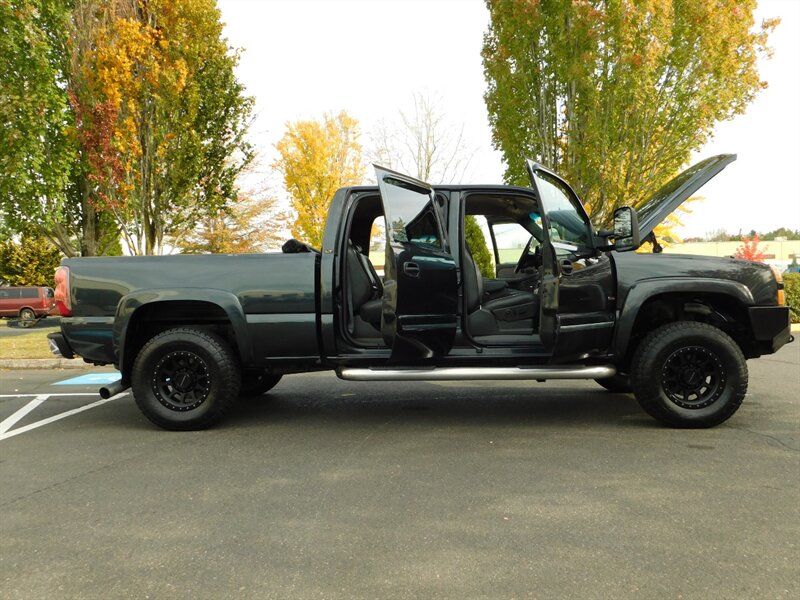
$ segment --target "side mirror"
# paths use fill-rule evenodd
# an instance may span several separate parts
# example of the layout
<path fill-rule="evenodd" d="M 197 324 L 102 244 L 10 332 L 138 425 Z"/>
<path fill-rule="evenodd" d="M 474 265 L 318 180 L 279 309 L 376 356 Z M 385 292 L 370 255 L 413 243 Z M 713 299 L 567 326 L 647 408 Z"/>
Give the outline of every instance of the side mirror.
<path fill-rule="evenodd" d="M 615 210 L 613 215 L 614 221 L 614 249 L 618 251 L 629 251 L 634 250 L 640 246 L 638 219 L 636 211 L 631 207 L 622 207 Z"/>

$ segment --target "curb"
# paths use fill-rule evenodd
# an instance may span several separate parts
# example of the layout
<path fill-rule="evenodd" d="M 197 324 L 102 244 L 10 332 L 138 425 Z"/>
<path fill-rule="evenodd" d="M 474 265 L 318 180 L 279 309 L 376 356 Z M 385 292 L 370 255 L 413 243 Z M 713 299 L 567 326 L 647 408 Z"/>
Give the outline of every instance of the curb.
<path fill-rule="evenodd" d="M 65 369 L 90 368 L 93 366 L 79 359 L 51 358 L 53 359 L 0 359 L 0 369 L 20 370 L 27 369 Z"/>

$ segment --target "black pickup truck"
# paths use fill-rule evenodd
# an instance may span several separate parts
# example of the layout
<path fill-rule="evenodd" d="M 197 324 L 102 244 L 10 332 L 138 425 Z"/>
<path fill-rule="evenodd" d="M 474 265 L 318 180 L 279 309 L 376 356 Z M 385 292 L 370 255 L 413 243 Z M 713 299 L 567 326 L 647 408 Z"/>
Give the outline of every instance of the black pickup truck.
<path fill-rule="evenodd" d="M 652 230 L 694 192 L 736 158 L 722 154 L 695 165 L 672 180 L 639 209 L 621 208 L 614 214 L 614 231 L 594 231 L 581 201 L 562 177 L 529 160 L 531 187 L 446 185 L 434 186 L 377 166 L 378 186 L 341 188 L 332 200 L 320 251 L 290 239 L 281 252 L 256 255 L 215 255 L 65 259 L 56 274 L 56 300 L 62 315 L 61 332 L 49 335 L 54 352 L 96 364 L 112 364 L 122 372 L 119 384 L 100 389 L 105 398 L 131 387 L 138 406 L 152 422 L 167 429 L 198 429 L 217 423 L 240 395 L 265 394 L 284 374 L 333 369 L 341 379 L 365 381 L 593 379 L 612 392 L 633 392 L 645 411 L 668 426 L 709 427 L 724 422 L 739 408 L 748 387 L 747 359 L 775 352 L 792 338 L 780 274 L 766 265 L 737 259 L 634 252 L 645 239 L 657 243 Z M 480 218 L 494 259 L 495 277 L 486 279 L 480 272 L 465 241 L 465 217 Z M 379 276 L 368 257 L 379 231 L 384 231 L 384 275 Z M 500 253 L 497 240 L 510 232 L 520 241 L 511 260 L 507 249 Z"/>

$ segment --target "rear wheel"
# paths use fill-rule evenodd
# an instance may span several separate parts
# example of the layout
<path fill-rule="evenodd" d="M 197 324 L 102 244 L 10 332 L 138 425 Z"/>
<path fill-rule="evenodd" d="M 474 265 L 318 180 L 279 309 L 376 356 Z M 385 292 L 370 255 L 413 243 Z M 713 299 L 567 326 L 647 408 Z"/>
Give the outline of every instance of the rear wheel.
<path fill-rule="evenodd" d="M 193 430 L 206 428 L 218 422 L 226 413 L 238 395 L 241 380 L 238 362 L 227 342 L 216 334 L 192 328 L 177 328 L 160 333 L 146 343 L 135 359 L 132 372 L 131 385 L 136 403 L 147 418 L 160 427 L 172 430 Z"/>
<path fill-rule="evenodd" d="M 747 392 L 748 376 L 745 358 L 735 341 L 722 331 L 706 323 L 683 321 L 662 326 L 649 334 L 638 347 L 632 367 L 631 378 L 636 399 L 647 413 L 663 423 L 673 427 L 696 428 L 712 427 L 725 421 L 737 411 Z"/>
<path fill-rule="evenodd" d="M 19 325 L 26 328 L 32 326 L 36 321 L 36 317 L 35 313 L 32 309 L 28 308 L 23 308 L 19 314 Z"/>

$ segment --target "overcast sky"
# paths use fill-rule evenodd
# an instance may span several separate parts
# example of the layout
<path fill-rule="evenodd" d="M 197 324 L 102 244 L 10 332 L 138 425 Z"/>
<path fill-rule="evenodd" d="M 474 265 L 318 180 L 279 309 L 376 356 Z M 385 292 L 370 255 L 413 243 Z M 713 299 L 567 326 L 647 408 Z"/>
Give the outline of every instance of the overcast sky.
<path fill-rule="evenodd" d="M 238 75 L 256 101 L 256 119 L 250 133 L 261 154 L 261 177 L 267 176 L 286 122 L 301 119 L 320 119 L 323 113 L 344 110 L 362 122 L 362 143 L 368 144 L 368 133 L 378 120 L 394 118 L 398 109 L 408 108 L 415 91 L 439 97 L 441 107 L 451 121 L 465 126 L 465 137 L 475 152 L 465 183 L 501 183 L 504 169 L 499 154 L 493 150 L 483 97 L 485 86 L 480 55 L 482 37 L 488 25 L 488 12 L 482 0 L 396 1 L 218 0 L 230 45 L 244 50 Z M 714 139 L 695 158 L 726 152 L 738 153 L 739 159 L 700 191 L 706 200 L 696 203 L 681 233 L 686 238 L 722 228 L 731 232 L 774 229 L 783 226 L 800 229 L 800 2 L 793 0 L 761 0 L 755 19 L 779 16 L 783 20 L 770 39 L 775 55 L 759 67 L 769 85 L 743 115 L 719 125 Z M 284 195 L 279 178 L 270 182 L 278 196 Z"/>

